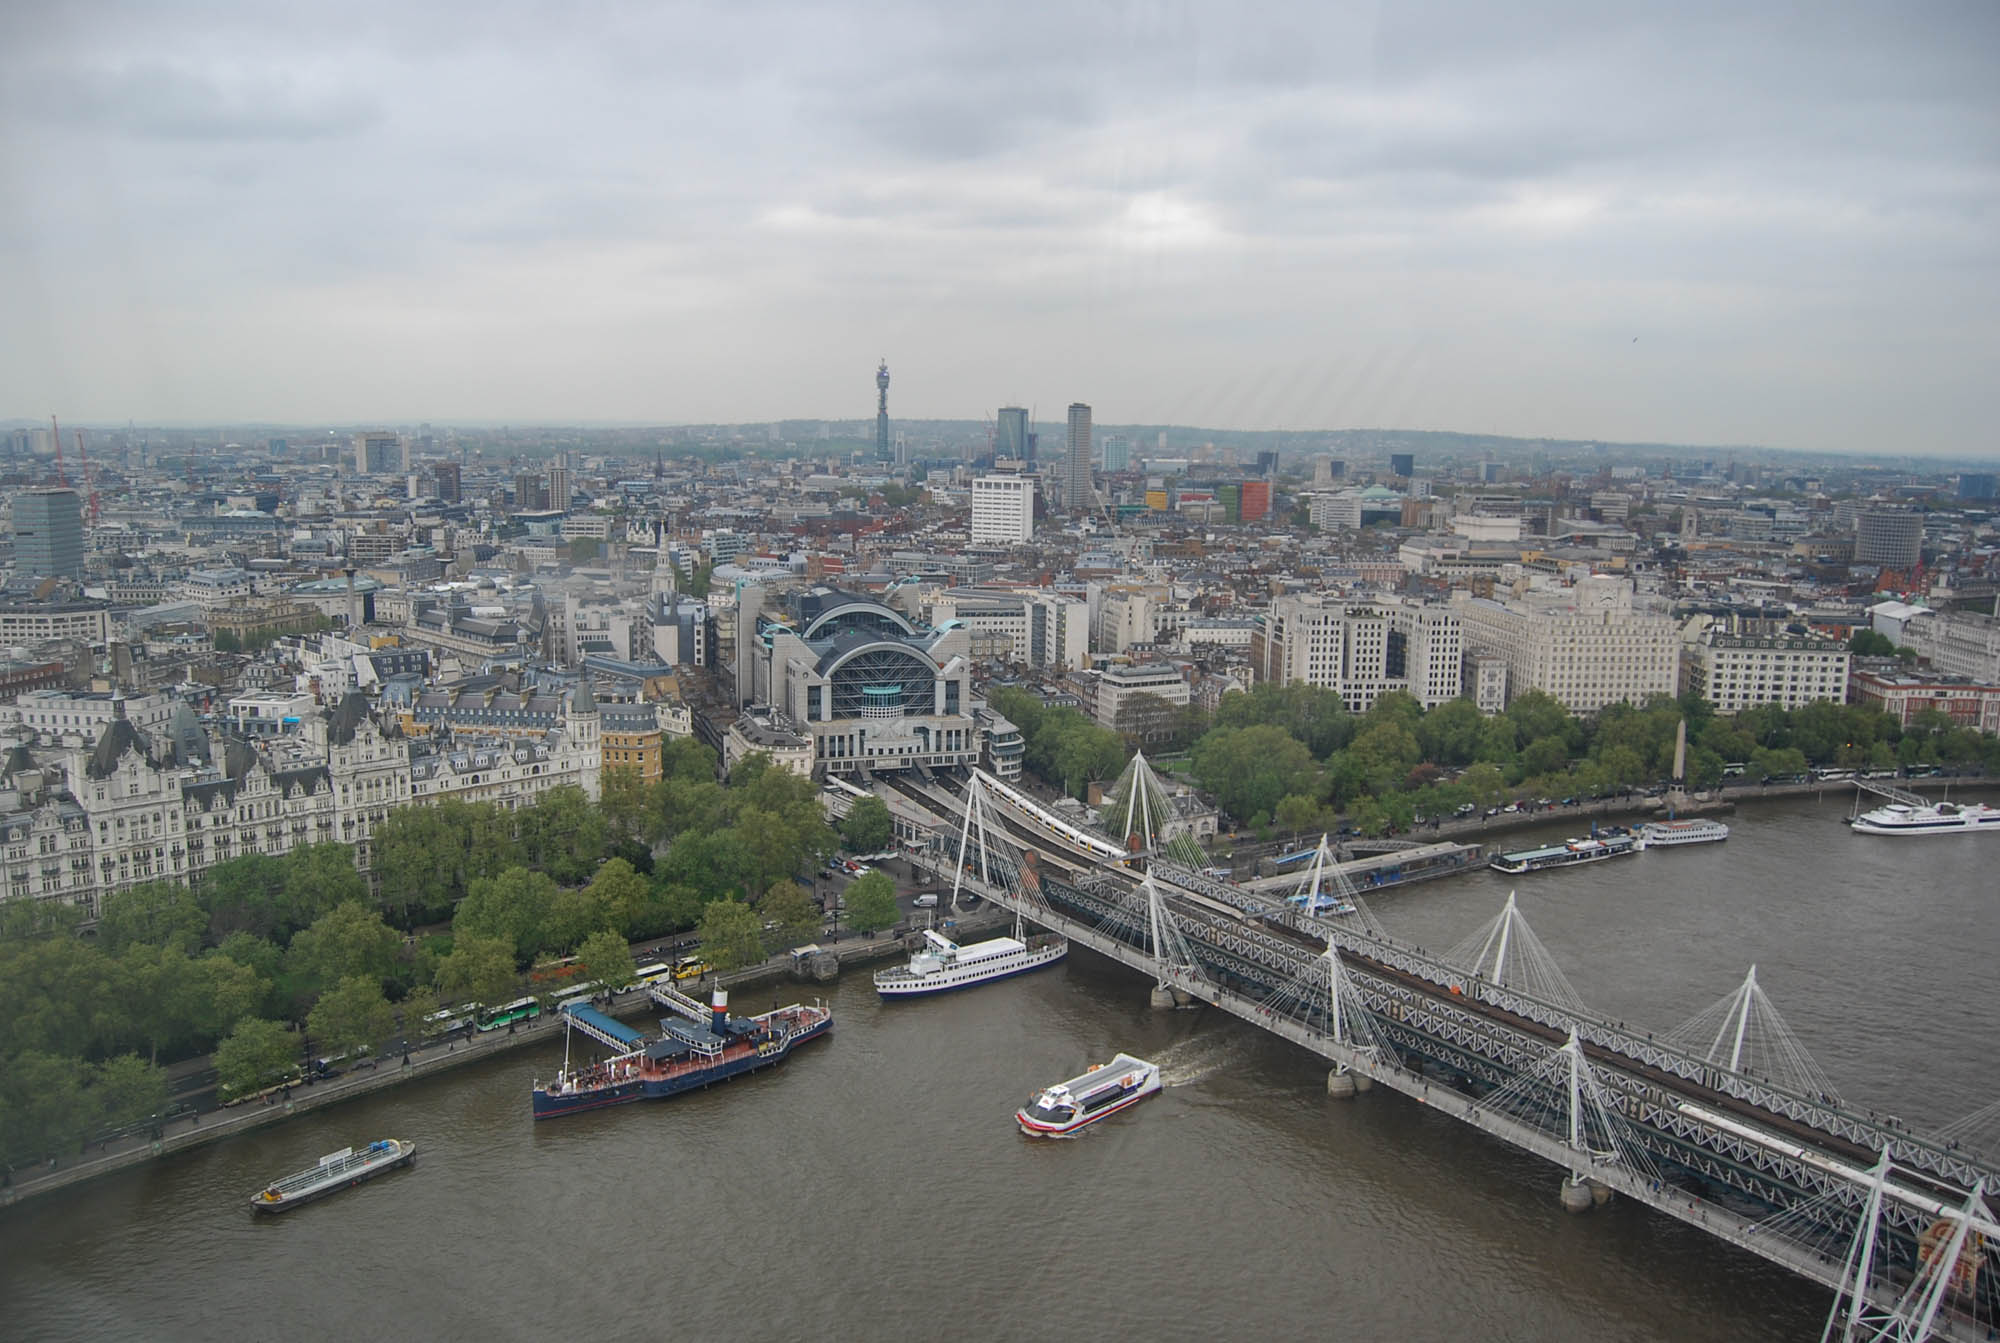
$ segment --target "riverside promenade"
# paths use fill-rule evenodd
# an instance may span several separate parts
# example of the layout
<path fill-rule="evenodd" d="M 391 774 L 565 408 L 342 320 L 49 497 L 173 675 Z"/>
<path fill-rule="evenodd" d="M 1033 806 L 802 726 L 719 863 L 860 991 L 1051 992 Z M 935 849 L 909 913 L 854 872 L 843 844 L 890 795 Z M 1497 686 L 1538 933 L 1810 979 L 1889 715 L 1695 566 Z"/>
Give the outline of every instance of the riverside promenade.
<path fill-rule="evenodd" d="M 270 1103 L 250 1101 L 205 1112 L 196 1111 L 162 1120 L 153 1130 L 58 1155 L 53 1163 L 9 1170 L 0 1186 L 0 1208 L 196 1147 L 286 1121 L 296 1115 L 418 1081 L 449 1070 L 561 1037 L 561 1023 L 552 1013 L 505 1030 L 425 1043 L 369 1060 L 338 1077 L 294 1086 Z M 845 934 L 840 942 L 821 947 L 838 961 L 840 969 L 897 958 L 906 953 L 904 939 L 886 932 L 874 935 Z M 698 992 L 711 986 L 748 987 L 795 978 L 789 949 L 754 965 L 702 979 L 693 986 Z M 651 1014 L 655 1009 L 643 990 L 613 996 L 610 1011 L 617 1016 Z M 990 908 L 957 923 L 964 934 L 1012 920 L 1012 915 Z M 528 1118 L 524 1087 L 523 1118 Z"/>

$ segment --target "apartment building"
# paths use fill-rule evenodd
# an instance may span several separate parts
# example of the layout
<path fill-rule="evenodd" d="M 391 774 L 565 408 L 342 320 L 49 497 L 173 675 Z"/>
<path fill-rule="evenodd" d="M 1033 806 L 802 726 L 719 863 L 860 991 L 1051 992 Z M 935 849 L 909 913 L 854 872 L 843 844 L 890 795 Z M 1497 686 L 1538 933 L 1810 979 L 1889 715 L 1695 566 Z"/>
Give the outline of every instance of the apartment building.
<path fill-rule="evenodd" d="M 1760 636 L 1731 634 L 1712 628 L 1704 630 L 1685 646 L 1682 659 L 1683 686 L 1711 702 L 1720 713 L 1732 713 L 1761 704 L 1775 704 L 1790 710 L 1818 700 L 1846 701 L 1851 655 L 1845 646 L 1830 640 L 1805 636 Z"/>
<path fill-rule="evenodd" d="M 1250 658 L 1259 679 L 1280 685 L 1296 682 L 1336 689 L 1353 712 L 1365 712 L 1384 692 L 1406 691 L 1427 707 L 1457 699 L 1462 687 L 1463 637 L 1457 608 L 1386 601 L 1359 602 L 1314 595 L 1290 595 L 1277 598 L 1250 631 Z"/>

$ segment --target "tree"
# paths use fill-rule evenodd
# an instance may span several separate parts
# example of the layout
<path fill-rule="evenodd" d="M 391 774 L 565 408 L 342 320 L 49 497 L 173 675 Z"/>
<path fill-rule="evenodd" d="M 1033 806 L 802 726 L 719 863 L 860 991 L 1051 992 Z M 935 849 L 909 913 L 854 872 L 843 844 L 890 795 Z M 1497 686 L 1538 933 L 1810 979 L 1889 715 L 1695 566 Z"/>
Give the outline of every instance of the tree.
<path fill-rule="evenodd" d="M 601 865 L 587 889 L 603 921 L 611 927 L 622 930 L 631 936 L 635 927 L 645 919 L 652 897 L 652 885 L 623 858 L 611 858 Z"/>
<path fill-rule="evenodd" d="M 203 875 L 196 888 L 197 900 L 210 917 L 210 937 L 219 942 L 235 931 L 245 931 L 276 940 L 287 937 L 297 926 L 287 923 L 284 889 L 287 872 L 283 860 L 254 852 L 214 865 Z"/>
<path fill-rule="evenodd" d="M 1294 794 L 1316 795 L 1318 791 L 1317 768 L 1306 747 L 1277 726 L 1257 725 L 1239 729 L 1216 728 L 1197 743 L 1190 759 L 1193 774 L 1227 812 L 1242 819 L 1260 812 L 1268 815 L 1284 797 Z"/>
<path fill-rule="evenodd" d="M 98 1064 L 92 1071 L 88 1095 L 95 1109 L 94 1124 L 100 1128 L 119 1127 L 157 1113 L 164 1108 L 169 1096 L 169 1085 L 166 1072 L 133 1054 L 119 1054 Z"/>
<path fill-rule="evenodd" d="M 523 862 L 545 873 L 559 883 L 572 884 L 587 880 L 604 854 L 608 835 L 606 818 L 590 801 L 581 788 L 564 784 L 544 792 L 534 806 L 519 812 L 519 840 Z"/>
<path fill-rule="evenodd" d="M 144 883 L 110 893 L 104 898 L 98 928 L 99 942 L 106 951 L 114 955 L 132 945 L 171 947 L 184 953 L 197 947 L 210 922 L 189 887 L 176 882 L 157 881 Z"/>
<path fill-rule="evenodd" d="M 454 936 L 496 937 L 508 945 L 519 962 L 525 964 L 543 948 L 544 932 L 558 887 L 546 874 L 515 866 L 494 877 L 474 881 L 466 898 L 460 904 L 453 921 Z"/>
<path fill-rule="evenodd" d="M 822 925 L 820 911 L 806 890 L 796 882 L 783 879 L 767 889 L 759 903 L 758 910 L 765 921 L 776 921 L 780 926 L 778 932 L 785 945 L 796 946 L 813 940 Z"/>
<path fill-rule="evenodd" d="M 1849 651 L 1856 656 L 1894 656 L 1898 651 L 1894 641 L 1870 628 L 1857 628 L 1850 638 Z"/>
<path fill-rule="evenodd" d="M 1274 812 L 1274 820 L 1279 827 L 1295 836 L 1315 823 L 1319 814 L 1319 806 L 1313 798 L 1298 794 L 1291 794 L 1280 800 Z"/>
<path fill-rule="evenodd" d="M 220 1092 L 225 1100 L 246 1095 L 291 1075 L 300 1057 L 301 1045 L 297 1035 L 279 1022 L 258 1018 L 247 1018 L 238 1022 L 214 1053 Z"/>
<path fill-rule="evenodd" d="M 130 1025 L 129 1037 L 147 1046 L 150 1060 L 157 1063 L 161 1049 L 190 1035 L 195 993 L 195 963 L 177 949 L 134 945 L 116 960 L 118 1000 L 127 1007 Z"/>
<path fill-rule="evenodd" d="M 311 926 L 296 935 L 286 955 L 286 969 L 307 986 L 331 985 L 354 976 L 367 977 L 379 986 L 391 975 L 400 938 L 384 923 L 378 913 L 350 900 L 320 917 Z"/>
<path fill-rule="evenodd" d="M 654 785 L 647 782 L 636 767 L 620 765 L 605 769 L 602 778 L 599 807 L 613 836 L 623 839 L 642 835 L 652 810 Z"/>
<path fill-rule="evenodd" d="M 703 956 L 720 970 L 728 970 L 760 962 L 764 957 L 759 921 L 754 910 L 737 900 L 721 899 L 710 902 L 705 908 L 698 927 Z"/>
<path fill-rule="evenodd" d="M 613 992 L 634 982 L 637 977 L 636 965 L 623 935 L 609 930 L 599 930 L 584 939 L 577 952 L 585 976 Z"/>
<path fill-rule="evenodd" d="M 841 824 L 841 835 L 849 851 L 859 853 L 873 852 L 887 847 L 893 841 L 893 821 L 886 805 L 879 797 L 871 796 L 857 801 Z"/>
<path fill-rule="evenodd" d="M 189 1023 L 195 1034 L 209 1040 L 219 1039 L 232 1029 L 236 1022 L 258 1011 L 270 994 L 271 982 L 254 966 L 240 962 L 220 952 L 212 952 L 193 963 Z"/>
<path fill-rule="evenodd" d="M 300 846 L 287 854 L 283 860 L 284 920 L 292 928 L 303 928 L 339 906 L 350 903 L 358 908 L 369 900 L 368 885 L 355 866 L 355 854 L 351 845 L 330 842 Z"/>
<path fill-rule="evenodd" d="M 441 998 L 452 1002 L 492 1004 L 511 998 L 518 984 L 515 947 L 503 938 L 461 934 L 455 936 L 451 952 L 440 961 L 436 975 L 436 987 Z"/>
<path fill-rule="evenodd" d="M 894 883 L 885 873 L 875 871 L 863 875 L 849 884 L 844 893 L 845 919 L 849 926 L 860 932 L 872 932 L 893 926 L 900 918 Z"/>
<path fill-rule="evenodd" d="M 403 1037 L 407 1041 L 414 1039 L 433 1040 L 441 1033 L 450 1020 L 440 1016 L 441 1009 L 439 997 L 433 988 L 420 984 L 405 995 L 400 1005 L 400 1014 Z"/>
<path fill-rule="evenodd" d="M 237 653 L 242 651 L 242 641 L 234 632 L 227 630 L 215 631 L 213 638 L 213 646 L 217 651 L 227 653 Z"/>
<path fill-rule="evenodd" d="M 344 979 L 320 997 L 307 1018 L 308 1029 L 329 1056 L 366 1052 L 390 1038 L 395 1032 L 395 1014 L 383 995 L 379 981 L 363 975 L 355 975 Z"/>
<path fill-rule="evenodd" d="M 462 870 L 463 848 L 460 830 L 443 807 L 408 806 L 394 809 L 375 826 L 371 838 L 373 872 L 379 884 L 380 900 L 385 909 L 397 912 L 407 924 L 416 917 L 449 909 L 463 895 Z"/>
<path fill-rule="evenodd" d="M 10 1154 L 54 1154 L 75 1142 L 92 1126 L 92 1105 L 82 1086 L 82 1072 L 74 1059 L 30 1050 L 8 1059 L 9 1084 L 0 1094 L 0 1150 Z"/>
<path fill-rule="evenodd" d="M 1417 735 L 1427 760 L 1454 768 L 1467 765 L 1475 759 L 1479 748 L 1484 719 L 1474 701 L 1460 697 L 1431 710 L 1418 722 Z"/>

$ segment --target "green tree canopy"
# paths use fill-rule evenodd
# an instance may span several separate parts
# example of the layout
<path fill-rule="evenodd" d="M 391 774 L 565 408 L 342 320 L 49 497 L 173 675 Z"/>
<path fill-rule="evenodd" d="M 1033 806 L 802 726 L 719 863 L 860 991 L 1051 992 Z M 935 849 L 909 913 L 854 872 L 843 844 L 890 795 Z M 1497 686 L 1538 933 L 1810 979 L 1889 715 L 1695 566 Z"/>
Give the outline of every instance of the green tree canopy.
<path fill-rule="evenodd" d="M 379 986 L 390 977 L 401 938 L 382 921 L 380 914 L 356 901 L 348 901 L 329 911 L 295 936 L 286 955 L 286 970 L 306 986 L 329 986 L 349 977 L 367 977 Z"/>
<path fill-rule="evenodd" d="M 515 947 L 507 938 L 461 933 L 454 936 L 452 950 L 439 962 L 436 974 L 436 988 L 442 999 L 456 1003 L 476 1002 L 489 1005 L 516 997 L 519 980 Z"/>
<path fill-rule="evenodd" d="M 878 797 L 871 796 L 857 801 L 841 823 L 841 836 L 850 852 L 864 853 L 880 850 L 891 844 L 893 837 L 893 822 L 886 804 Z"/>
<path fill-rule="evenodd" d="M 220 1089 L 224 1099 L 246 1095 L 286 1078 L 298 1067 L 301 1056 L 301 1040 L 295 1033 L 279 1022 L 258 1018 L 248 1018 L 239 1022 L 217 1048 L 214 1057 Z"/>
<path fill-rule="evenodd" d="M 336 1055 L 366 1052 L 390 1039 L 395 1031 L 395 1013 L 383 995 L 379 981 L 364 975 L 354 975 L 344 979 L 319 997 L 307 1020 L 308 1029 L 324 1055 Z"/>
<path fill-rule="evenodd" d="M 849 883 L 844 892 L 845 921 L 849 927 L 862 932 L 872 932 L 893 926 L 900 918 L 894 882 L 887 874 L 877 871 L 867 873 Z"/>
<path fill-rule="evenodd" d="M 615 991 L 633 983 L 637 977 L 636 964 L 622 934 L 608 930 L 599 930 L 584 939 L 577 952 L 585 977 Z"/>
<path fill-rule="evenodd" d="M 752 907 L 735 900 L 721 899 L 710 902 L 705 908 L 698 926 L 702 953 L 709 962 L 722 971 L 759 963 L 765 955 L 761 937 L 760 921 Z"/>
<path fill-rule="evenodd" d="M 785 880 L 774 883 L 764 894 L 758 905 L 758 912 L 765 920 L 779 923 L 778 936 L 785 946 L 796 946 L 812 941 L 821 928 L 821 915 L 818 907 L 804 888 L 795 881 Z"/>
<path fill-rule="evenodd" d="M 99 941 L 106 951 L 115 954 L 132 945 L 171 947 L 186 953 L 198 946 L 210 923 L 189 887 L 177 882 L 155 881 L 111 892 L 103 899 L 98 929 Z"/>
<path fill-rule="evenodd" d="M 454 936 L 496 938 L 507 944 L 520 964 L 526 964 L 544 948 L 544 934 L 557 891 L 556 884 L 544 873 L 515 866 L 491 878 L 475 880 L 453 919 Z"/>
<path fill-rule="evenodd" d="M 1284 797 L 1294 794 L 1317 795 L 1317 768 L 1307 748 L 1276 725 L 1257 725 L 1239 729 L 1217 728 L 1195 745 L 1190 764 L 1196 779 L 1215 796 L 1223 809 L 1240 818 L 1270 813 Z"/>

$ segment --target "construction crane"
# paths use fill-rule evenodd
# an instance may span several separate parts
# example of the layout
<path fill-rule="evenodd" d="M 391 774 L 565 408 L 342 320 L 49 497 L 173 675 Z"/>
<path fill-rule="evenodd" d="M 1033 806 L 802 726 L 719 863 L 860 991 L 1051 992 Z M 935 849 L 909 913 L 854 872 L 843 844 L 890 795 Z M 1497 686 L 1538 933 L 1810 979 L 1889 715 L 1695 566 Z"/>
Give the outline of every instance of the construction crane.
<path fill-rule="evenodd" d="M 66 488 L 68 484 L 63 458 L 61 438 L 56 416 L 52 413 L 50 417 L 51 421 L 51 430 L 55 453 L 58 478 L 60 485 Z"/>
<path fill-rule="evenodd" d="M 75 440 L 80 461 L 80 467 L 83 477 L 89 525 L 94 527 L 98 520 L 98 495 L 94 485 L 89 465 L 84 430 L 75 430 Z"/>

